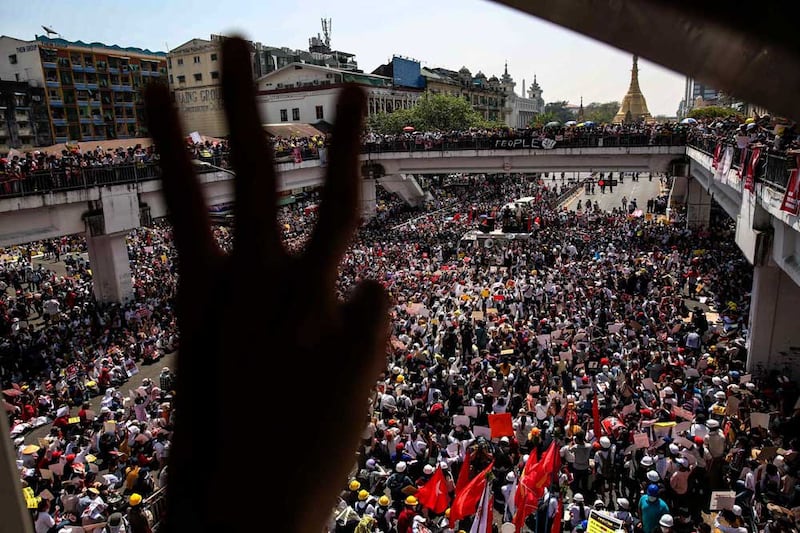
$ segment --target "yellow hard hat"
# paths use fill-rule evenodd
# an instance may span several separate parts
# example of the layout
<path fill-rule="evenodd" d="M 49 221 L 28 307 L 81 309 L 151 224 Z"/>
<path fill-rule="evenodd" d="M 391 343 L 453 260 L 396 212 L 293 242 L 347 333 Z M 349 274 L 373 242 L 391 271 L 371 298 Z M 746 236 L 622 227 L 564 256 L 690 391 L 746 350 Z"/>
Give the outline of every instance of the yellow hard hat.
<path fill-rule="evenodd" d="M 451 508 L 447 508 L 445 511 L 445 517 L 449 518 L 450 516 Z"/>
<path fill-rule="evenodd" d="M 142 496 L 138 493 L 134 493 L 130 495 L 129 500 L 129 505 L 134 506 L 136 506 L 140 504 L 142 500 Z"/>
<path fill-rule="evenodd" d="M 367 500 L 368 496 L 369 498 L 369 493 L 367 490 L 363 490 L 363 489 L 359 491 L 358 496 L 358 500 L 362 501 Z"/>
<path fill-rule="evenodd" d="M 349 490 L 354 491 L 355 491 L 359 490 L 361 486 L 360 482 L 354 479 L 349 482 Z"/>
<path fill-rule="evenodd" d="M 416 497 L 412 495 L 410 495 L 404 500 L 407 505 L 415 506 L 419 503 Z"/>
<path fill-rule="evenodd" d="M 384 495 L 379 498 L 378 502 L 380 506 L 388 506 L 390 502 L 389 498 L 385 495 Z"/>
<path fill-rule="evenodd" d="M 399 383 L 404 383 L 405 379 L 403 375 L 398 375 L 396 378 L 396 382 Z"/>

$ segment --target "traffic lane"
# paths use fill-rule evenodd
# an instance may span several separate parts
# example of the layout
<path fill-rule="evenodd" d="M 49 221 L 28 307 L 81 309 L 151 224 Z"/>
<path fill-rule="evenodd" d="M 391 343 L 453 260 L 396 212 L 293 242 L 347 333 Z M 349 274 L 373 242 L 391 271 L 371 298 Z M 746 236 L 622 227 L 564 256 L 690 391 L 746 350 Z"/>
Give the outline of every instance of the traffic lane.
<path fill-rule="evenodd" d="M 657 197 L 661 192 L 661 182 L 655 175 L 651 181 L 646 175 L 635 181 L 629 177 L 624 178 L 622 183 L 616 178 L 618 185 L 613 187 L 613 192 L 610 187 L 606 187 L 605 193 L 601 193 L 601 188 L 595 184 L 595 193 L 587 195 L 583 189 L 568 203 L 567 208 L 573 211 L 577 209 L 578 200 L 584 206 L 589 199 L 593 204 L 597 202 L 602 210 L 610 211 L 614 208 L 621 208 L 623 195 L 629 201 L 635 199 L 638 207 L 645 211 L 647 199 Z"/>

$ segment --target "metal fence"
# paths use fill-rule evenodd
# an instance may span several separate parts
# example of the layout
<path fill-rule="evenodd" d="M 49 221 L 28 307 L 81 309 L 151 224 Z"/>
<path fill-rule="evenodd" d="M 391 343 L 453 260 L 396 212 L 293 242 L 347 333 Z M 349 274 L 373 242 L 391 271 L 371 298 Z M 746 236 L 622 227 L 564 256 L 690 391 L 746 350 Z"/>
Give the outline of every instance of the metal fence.
<path fill-rule="evenodd" d="M 95 167 L 56 169 L 34 172 L 23 177 L 0 174 L 0 197 L 15 197 L 109 185 L 141 182 L 161 178 L 161 169 L 157 162 L 141 163 Z M 469 150 L 513 150 L 523 148 L 541 150 L 541 139 L 530 137 L 507 138 L 488 137 L 484 138 L 450 138 L 424 142 L 409 140 L 397 140 L 390 142 L 364 143 L 361 152 L 367 154 L 417 152 L 439 152 Z M 554 148 L 642 147 L 665 146 L 686 146 L 686 136 L 677 134 L 651 136 L 642 134 L 611 135 L 589 134 L 556 140 Z M 196 173 L 216 172 L 218 167 L 227 168 L 227 155 L 201 159 L 206 165 L 195 166 Z M 302 160 L 314 160 L 320 158 L 316 150 L 301 150 Z M 293 161 L 293 156 L 277 157 L 278 162 Z"/>
<path fill-rule="evenodd" d="M 755 174 L 755 181 L 765 183 L 770 187 L 785 192 L 788 183 L 791 170 L 797 166 L 795 158 L 772 153 L 762 154 L 759 159 Z M 697 138 L 689 140 L 688 145 L 699 150 L 712 157 L 719 142 L 713 138 Z M 739 168 L 748 165 L 752 154 L 752 150 L 747 150 L 742 159 L 742 149 L 729 143 L 723 143 L 723 148 L 730 146 L 734 148 L 732 168 Z"/>

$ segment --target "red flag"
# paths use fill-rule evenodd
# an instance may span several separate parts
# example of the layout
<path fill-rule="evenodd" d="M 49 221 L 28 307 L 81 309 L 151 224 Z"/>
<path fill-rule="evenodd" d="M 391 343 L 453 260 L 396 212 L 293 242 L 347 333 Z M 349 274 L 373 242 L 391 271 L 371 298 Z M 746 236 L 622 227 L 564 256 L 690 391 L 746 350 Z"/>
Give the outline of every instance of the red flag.
<path fill-rule="evenodd" d="M 784 211 L 796 216 L 800 213 L 800 175 L 798 167 L 800 164 L 800 157 L 798 157 L 795 164 L 795 168 L 791 169 L 790 175 L 785 194 L 781 205 L 780 210 Z"/>
<path fill-rule="evenodd" d="M 461 213 L 455 213 L 453 217 L 453 221 L 459 221 L 461 217 Z"/>
<path fill-rule="evenodd" d="M 512 417 L 510 413 L 503 413 L 499 414 L 488 414 L 488 421 L 491 431 L 491 438 L 506 436 L 513 436 L 514 434 L 512 423 Z"/>
<path fill-rule="evenodd" d="M 419 489 L 415 495 L 419 503 L 439 514 L 443 513 L 449 504 L 449 500 L 445 476 L 439 466 L 429 481 Z"/>
<path fill-rule="evenodd" d="M 533 449 L 526 464 L 523 466 L 523 470 L 519 477 L 515 495 L 515 504 L 518 508 L 524 503 L 524 495 L 527 490 L 521 482 L 523 481 L 533 468 L 537 461 L 537 454 L 536 449 Z"/>
<path fill-rule="evenodd" d="M 486 469 L 471 479 L 462 491 L 456 493 L 455 497 L 451 506 L 450 515 L 450 521 L 454 522 L 468 516 L 474 515 L 477 510 L 477 506 L 484 492 L 487 482 L 486 478 L 493 468 L 493 462 L 488 465 Z"/>
<path fill-rule="evenodd" d="M 550 533 L 561 533 L 561 523 L 563 515 L 563 501 L 559 496 L 557 511 L 552 524 Z"/>
<path fill-rule="evenodd" d="M 455 494 L 459 494 L 469 482 L 469 473 L 470 467 L 471 455 L 468 450 L 465 454 L 465 458 L 459 471 L 459 475 L 457 479 L 455 490 Z"/>
<path fill-rule="evenodd" d="M 747 165 L 747 168 L 745 174 L 745 181 L 744 188 L 749 191 L 754 192 L 755 187 L 754 185 L 755 175 L 761 152 L 761 148 L 754 148 L 751 153 L 750 159 Z"/>
<path fill-rule="evenodd" d="M 599 402 L 597 393 L 595 391 L 592 403 L 592 413 L 594 425 L 594 435 L 596 440 L 599 440 L 602 435 L 601 423 L 599 409 Z"/>
<path fill-rule="evenodd" d="M 542 456 L 541 460 L 528 470 L 527 465 L 525 470 L 520 477 L 518 488 L 522 486 L 523 502 L 517 502 L 517 513 L 514 518 L 514 523 L 517 527 L 517 531 L 521 531 L 525 518 L 537 509 L 539 500 L 542 498 L 545 489 L 552 477 L 553 472 L 560 467 L 560 459 L 559 450 L 553 442 Z"/>

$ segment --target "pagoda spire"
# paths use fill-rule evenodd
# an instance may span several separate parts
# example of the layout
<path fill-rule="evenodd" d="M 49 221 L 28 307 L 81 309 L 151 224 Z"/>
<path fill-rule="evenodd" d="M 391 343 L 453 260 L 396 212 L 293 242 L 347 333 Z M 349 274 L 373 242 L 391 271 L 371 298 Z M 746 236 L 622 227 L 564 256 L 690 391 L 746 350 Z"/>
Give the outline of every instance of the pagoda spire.
<path fill-rule="evenodd" d="M 584 119 L 584 112 L 583 101 L 583 97 L 581 96 L 580 100 L 580 104 L 578 112 L 578 121 L 583 123 Z"/>
<path fill-rule="evenodd" d="M 628 91 L 624 97 L 621 106 L 613 120 L 614 123 L 638 122 L 643 121 L 652 123 L 653 119 L 648 110 L 645 98 L 642 93 L 639 85 L 638 76 L 638 56 L 633 54 L 633 62 L 631 72 L 631 77 Z"/>

